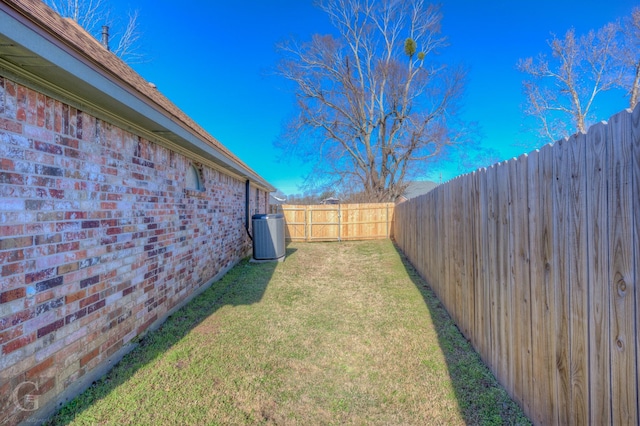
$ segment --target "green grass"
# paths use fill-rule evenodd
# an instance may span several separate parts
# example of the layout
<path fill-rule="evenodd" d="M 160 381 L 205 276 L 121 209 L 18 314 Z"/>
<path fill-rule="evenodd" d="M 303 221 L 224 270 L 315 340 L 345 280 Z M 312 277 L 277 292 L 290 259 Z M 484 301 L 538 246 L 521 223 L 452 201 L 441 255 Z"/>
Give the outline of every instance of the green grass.
<path fill-rule="evenodd" d="M 50 424 L 373 424 L 528 424 L 528 420 L 505 392 L 459 332 L 433 294 L 389 241 L 289 245 L 286 262 L 255 264 L 243 261 L 222 279 L 173 316 L 157 331 L 149 334 L 109 374 L 59 411 Z"/>

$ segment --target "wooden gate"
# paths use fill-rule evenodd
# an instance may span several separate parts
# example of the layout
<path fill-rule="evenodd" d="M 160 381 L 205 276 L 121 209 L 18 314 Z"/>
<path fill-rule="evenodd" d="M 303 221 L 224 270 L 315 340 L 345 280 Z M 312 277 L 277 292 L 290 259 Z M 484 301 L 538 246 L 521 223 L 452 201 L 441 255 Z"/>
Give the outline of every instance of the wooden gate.
<path fill-rule="evenodd" d="M 377 204 L 339 204 L 317 205 L 281 205 L 285 219 L 286 241 L 332 241 L 378 239 L 389 238 L 393 225 L 393 214 L 395 205 L 391 203 L 381 203 Z"/>

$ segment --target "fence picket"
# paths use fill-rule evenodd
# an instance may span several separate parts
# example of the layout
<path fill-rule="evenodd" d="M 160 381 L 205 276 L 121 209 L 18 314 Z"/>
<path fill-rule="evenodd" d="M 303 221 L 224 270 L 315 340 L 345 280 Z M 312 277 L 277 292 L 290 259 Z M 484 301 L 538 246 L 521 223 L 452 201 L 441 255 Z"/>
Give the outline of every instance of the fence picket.
<path fill-rule="evenodd" d="M 640 296 L 640 290 L 637 285 L 640 285 L 640 195 L 640 155 L 640 108 L 636 108 L 633 112 L 631 118 L 631 122 L 632 130 L 631 134 L 632 154 L 632 169 L 633 173 L 632 182 L 632 196 L 633 204 L 632 209 L 633 223 L 632 244 L 635 249 L 634 269 L 635 273 L 635 305 L 636 309 L 635 313 L 636 325 L 636 359 L 640 360 L 640 337 L 638 330 L 640 327 Z M 636 386 L 638 399 L 640 403 L 640 390 L 637 389 L 640 384 L 640 361 L 636 363 Z M 640 405 L 636 409 L 640 418 Z"/>
<path fill-rule="evenodd" d="M 515 377 L 521 389 L 515 393 L 521 394 L 520 403 L 525 413 L 531 414 L 532 377 L 531 342 L 531 306 L 530 263 L 529 206 L 528 199 L 529 183 L 528 176 L 529 158 L 525 155 L 519 157 L 517 162 L 513 162 L 516 168 L 515 179 L 515 196 L 513 203 L 514 216 L 511 223 L 516 226 L 516 231 L 512 232 L 514 236 L 514 246 L 512 250 L 514 263 L 513 268 L 515 272 L 515 304 L 514 309 L 517 338 L 514 342 L 517 349 L 516 368 Z"/>
<path fill-rule="evenodd" d="M 588 260 L 589 324 L 589 349 L 590 393 L 589 401 L 591 422 L 595 424 L 611 424 L 611 408 L 610 387 L 611 383 L 610 364 L 609 325 L 609 292 L 607 286 L 608 241 L 607 224 L 608 211 L 606 178 L 608 174 L 607 147 L 607 128 L 603 122 L 589 128 L 586 150 L 586 173 L 587 215 Z"/>
<path fill-rule="evenodd" d="M 507 293 L 507 337 L 508 351 L 507 356 L 509 369 L 508 374 L 508 380 L 509 386 L 512 390 L 512 398 L 522 405 L 521 378 L 520 368 L 521 349 L 519 340 L 520 322 L 517 300 L 518 295 L 517 290 L 518 285 L 515 268 L 516 244 L 516 235 L 520 233 L 518 217 L 516 211 L 517 195 L 516 161 L 510 161 L 505 164 L 507 174 L 505 178 L 507 188 L 506 215 L 505 230 L 508 244 L 504 253 L 506 264 L 506 277 L 505 281 Z"/>
<path fill-rule="evenodd" d="M 499 294 L 500 317 L 497 322 L 499 337 L 498 347 L 500 352 L 498 363 L 502 380 L 512 397 L 514 392 L 513 379 L 511 374 L 513 362 L 510 351 L 511 345 L 510 331 L 513 326 L 511 316 L 511 302 L 509 284 L 509 220 L 508 216 L 509 198 L 508 163 L 500 163 L 497 170 L 498 202 L 498 211 L 497 256 L 498 262 L 497 278 L 499 289 Z"/>
<path fill-rule="evenodd" d="M 567 149 L 569 170 L 568 201 L 568 244 L 571 256 L 566 260 L 569 264 L 569 309 L 570 357 L 569 366 L 571 385 L 571 421 L 575 424 L 587 424 L 589 420 L 588 375 L 587 352 L 588 336 L 587 285 L 588 281 L 587 261 L 586 211 L 587 207 L 585 165 L 586 160 L 585 153 L 586 134 L 576 134 L 569 140 Z"/>
<path fill-rule="evenodd" d="M 550 314 L 554 308 L 553 290 L 550 286 L 550 268 L 551 246 L 549 226 L 552 222 L 551 204 L 546 196 L 545 185 L 553 179 L 552 163 L 550 156 L 552 147 L 548 145 L 539 150 L 530 154 L 528 172 L 530 217 L 529 224 L 530 246 L 531 323 L 532 346 L 531 350 L 533 385 L 530 416 L 533 422 L 539 424 L 554 424 L 556 416 L 555 409 L 555 370 L 553 337 L 554 333 L 553 322 Z"/>
<path fill-rule="evenodd" d="M 556 334 L 555 332 L 556 346 L 555 362 L 557 378 L 558 424 L 569 424 L 571 401 L 571 396 L 569 364 L 569 290 L 569 270 L 567 264 L 562 260 L 571 255 L 569 245 L 567 241 L 568 235 L 567 219 L 568 215 L 568 199 L 567 192 L 569 169 L 567 162 L 568 155 L 567 150 L 568 144 L 566 138 L 554 144 L 554 168 L 555 178 L 553 182 L 553 216 L 554 224 L 553 228 L 554 248 L 552 257 L 554 265 L 553 286 L 555 293 L 556 308 L 555 312 Z"/>
<path fill-rule="evenodd" d="M 471 267 L 472 275 L 470 278 L 473 285 L 475 293 L 473 324 L 472 338 L 474 346 L 478 348 L 478 352 L 486 359 L 486 346 L 482 337 L 486 332 L 486 318 L 485 316 L 488 311 L 485 306 L 487 298 L 485 297 L 484 266 L 483 262 L 481 261 L 483 241 L 483 234 L 482 230 L 483 224 L 482 218 L 483 214 L 481 200 L 480 202 L 482 181 L 484 174 L 484 169 L 473 173 L 472 188 L 472 195 L 471 199 L 472 205 L 471 210 L 473 225 L 473 229 L 471 233 L 473 237 L 473 258 L 471 262 Z"/>
<path fill-rule="evenodd" d="M 635 339 L 636 334 L 635 303 L 635 275 L 633 270 L 632 209 L 632 145 L 630 136 L 625 131 L 630 122 L 628 114 L 619 114 L 611 118 L 609 125 L 609 159 L 610 177 L 608 186 L 609 206 L 609 270 L 611 322 L 610 327 L 611 332 L 612 410 L 614 424 L 638 424 L 636 371 L 637 367 Z"/>

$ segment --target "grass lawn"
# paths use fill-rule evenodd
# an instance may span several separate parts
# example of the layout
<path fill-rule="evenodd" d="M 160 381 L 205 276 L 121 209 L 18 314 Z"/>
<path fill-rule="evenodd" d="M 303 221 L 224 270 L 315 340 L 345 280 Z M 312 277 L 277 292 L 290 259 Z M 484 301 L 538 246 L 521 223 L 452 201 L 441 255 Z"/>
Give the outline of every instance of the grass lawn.
<path fill-rule="evenodd" d="M 290 244 L 285 262 L 256 264 L 243 261 L 218 282 L 169 319 L 158 331 L 151 333 L 105 377 L 59 411 L 49 424 L 280 424 L 284 425 L 337 424 L 530 424 L 456 328 L 439 302 L 389 240 L 360 242 Z"/>

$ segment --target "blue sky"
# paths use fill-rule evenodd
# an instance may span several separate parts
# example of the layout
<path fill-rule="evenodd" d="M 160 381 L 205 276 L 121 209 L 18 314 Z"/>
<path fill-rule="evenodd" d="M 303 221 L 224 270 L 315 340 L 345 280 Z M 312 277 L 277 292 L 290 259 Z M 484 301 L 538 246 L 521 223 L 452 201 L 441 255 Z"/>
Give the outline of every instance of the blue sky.
<path fill-rule="evenodd" d="M 181 0 L 109 0 L 113 11 L 121 14 L 137 8 L 142 36 L 139 49 L 146 55 L 147 62 L 132 65 L 144 78 L 156 84 L 159 90 L 258 173 L 286 194 L 298 193 L 307 168 L 294 160 L 280 161 L 281 153 L 273 147 L 284 122 L 294 113 L 292 93 L 287 83 L 272 73 L 277 61 L 275 43 L 293 37 L 307 41 L 313 33 L 330 33 L 331 28 L 324 14 L 313 6 L 313 0 L 235 0 L 231 1 Z M 469 69 L 467 89 L 463 103 L 463 118 L 480 124 L 482 146 L 497 150 L 500 160 L 517 156 L 526 151 L 521 145 L 534 146 L 535 140 L 523 124 L 521 82 L 524 76 L 515 67 L 518 59 L 549 51 L 546 43 L 552 32 L 562 36 L 572 26 L 581 34 L 629 13 L 639 0 L 562 0 L 506 1 L 443 0 L 442 4 L 444 34 L 451 44 L 443 54 L 445 60 L 466 65 Z M 627 101 L 615 95 L 612 102 L 596 112 L 603 119 L 626 107 Z M 435 165 L 432 175 L 423 177 L 438 180 L 441 172 L 445 181 L 459 172 L 455 164 Z"/>

